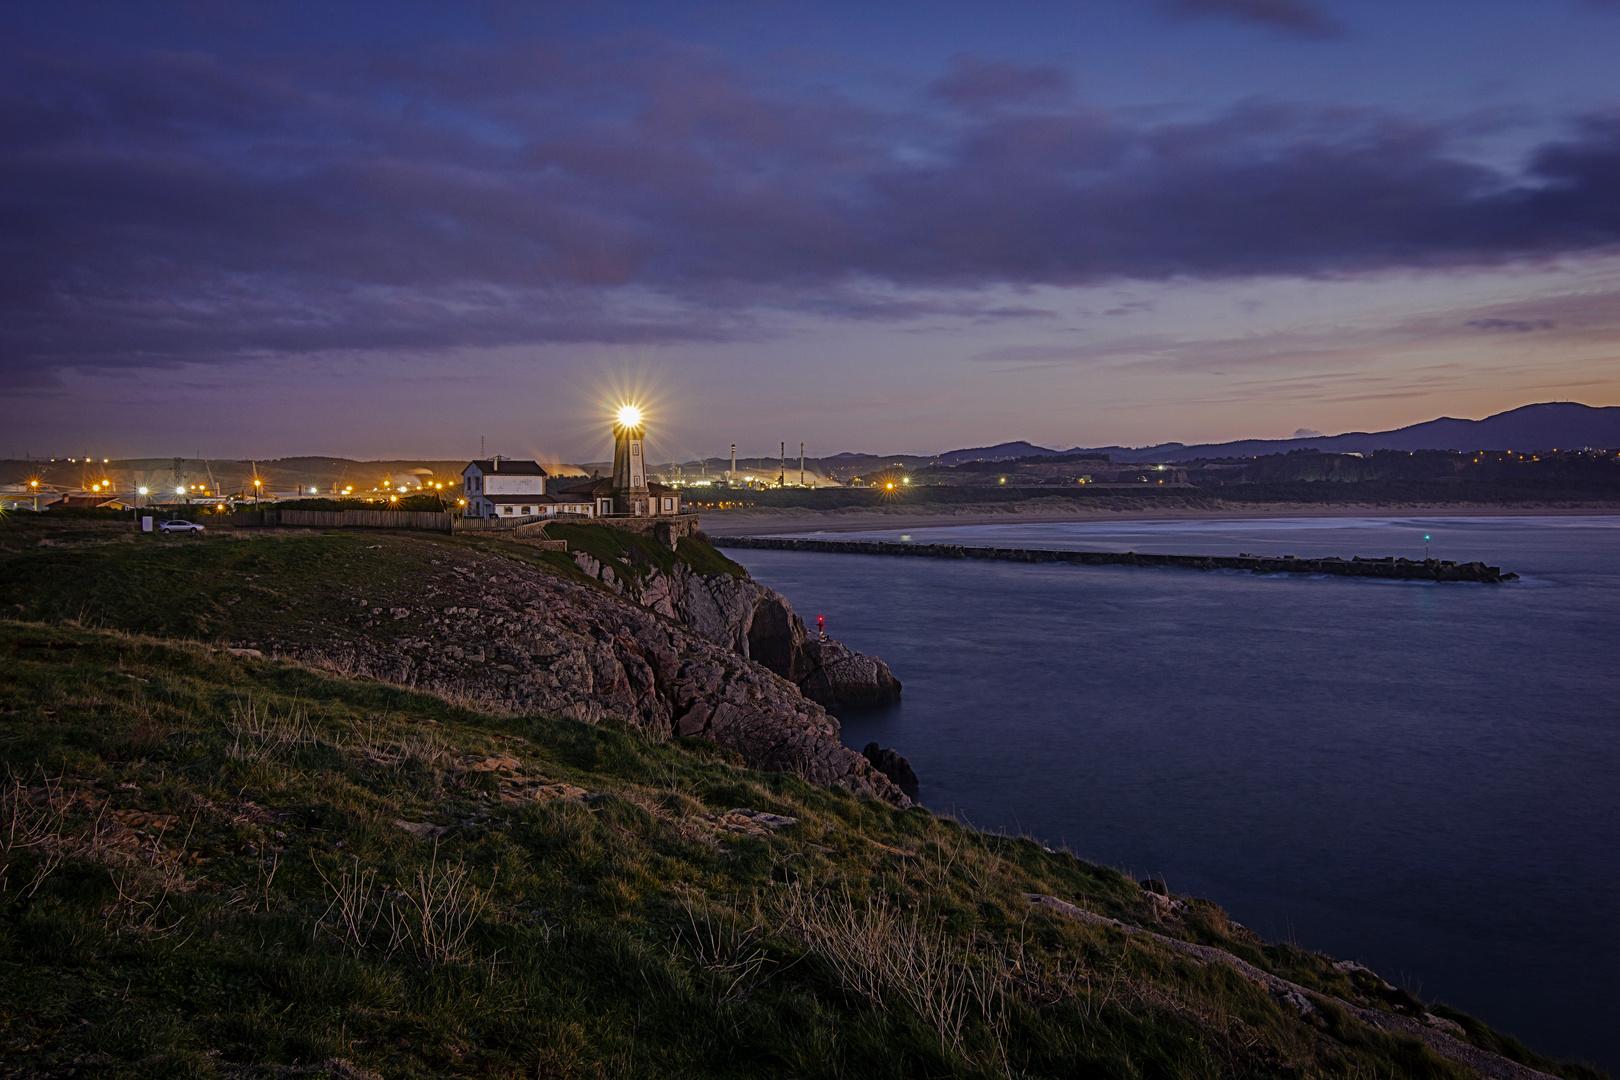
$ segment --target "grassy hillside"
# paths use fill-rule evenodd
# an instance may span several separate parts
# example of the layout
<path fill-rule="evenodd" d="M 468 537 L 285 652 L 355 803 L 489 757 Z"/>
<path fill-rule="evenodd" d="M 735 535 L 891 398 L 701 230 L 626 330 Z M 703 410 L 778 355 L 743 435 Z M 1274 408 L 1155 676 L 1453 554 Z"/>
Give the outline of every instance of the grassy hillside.
<path fill-rule="evenodd" d="M 1415 1040 L 1375 1029 L 1323 996 L 1307 1010 L 1235 970 L 1168 947 L 1170 939 L 1211 945 L 1317 993 L 1388 1015 L 1450 1017 L 1472 1042 L 1575 1080 L 1597 1072 L 1545 1062 L 1475 1022 L 1316 955 L 1259 941 L 1206 900 L 1159 898 L 1113 871 L 1026 839 L 976 833 L 919 808 L 903 811 L 779 774 L 749 772 L 725 752 L 699 741 L 652 742 L 623 729 L 465 710 L 424 694 L 132 632 L 122 624 L 203 637 L 241 617 L 210 582 L 256 574 L 270 595 L 259 605 L 283 634 L 319 624 L 322 575 L 407 577 L 416 558 L 452 559 L 459 541 L 348 535 L 279 540 L 127 544 L 89 533 L 67 548 L 20 542 L 0 524 L 0 584 L 35 595 L 28 621 L 0 620 L 0 1068 L 9 1076 L 786 1076 L 1465 1077 L 1470 1071 Z M 1162 940 L 1076 920 L 1029 902 L 1036 893 L 1163 934 Z M 78 609 L 93 608 L 98 629 L 73 624 Z"/>
<path fill-rule="evenodd" d="M 16 514 L 0 521 L 0 613 L 14 618 L 62 620 L 200 641 L 320 640 L 363 632 L 363 619 L 351 599 L 357 592 L 381 606 L 422 601 L 421 580 L 470 552 L 490 553 L 587 582 L 570 557 L 519 542 L 474 536 L 376 530 L 263 532 L 214 525 L 203 536 L 139 534 L 127 518 L 91 513 Z M 653 568 L 667 572 L 679 561 L 698 573 L 747 575 L 744 569 L 699 538 L 683 538 L 674 553 L 653 539 L 598 526 L 551 525 L 547 534 L 614 567 L 621 577 L 638 578 Z"/>

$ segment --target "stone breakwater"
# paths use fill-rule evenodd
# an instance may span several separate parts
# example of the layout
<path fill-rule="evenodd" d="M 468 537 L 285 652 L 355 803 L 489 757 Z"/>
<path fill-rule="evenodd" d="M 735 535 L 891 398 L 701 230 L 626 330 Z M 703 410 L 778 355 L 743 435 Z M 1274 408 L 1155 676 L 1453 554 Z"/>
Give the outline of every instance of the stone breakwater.
<path fill-rule="evenodd" d="M 900 542 L 766 537 L 721 537 L 713 538 L 715 547 L 957 559 L 980 559 L 1011 562 L 1168 567 L 1203 570 L 1238 570 L 1259 573 L 1315 574 L 1415 581 L 1498 583 L 1514 580 L 1519 576 L 1481 562 L 1459 563 L 1445 560 L 1369 559 L 1358 557 L 1346 561 L 1337 557 L 1303 559 L 1291 556 L 1216 556 L 1010 548 Z"/>

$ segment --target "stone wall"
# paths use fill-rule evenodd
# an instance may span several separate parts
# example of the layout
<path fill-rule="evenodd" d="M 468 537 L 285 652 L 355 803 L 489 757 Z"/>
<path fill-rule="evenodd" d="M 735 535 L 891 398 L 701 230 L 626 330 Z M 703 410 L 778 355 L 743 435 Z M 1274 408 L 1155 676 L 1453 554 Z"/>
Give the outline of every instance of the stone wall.
<path fill-rule="evenodd" d="M 698 532 L 700 527 L 699 516 L 695 514 L 679 514 L 658 516 L 615 516 L 593 518 L 589 523 L 639 535 L 652 537 L 673 551 L 679 540 Z"/>

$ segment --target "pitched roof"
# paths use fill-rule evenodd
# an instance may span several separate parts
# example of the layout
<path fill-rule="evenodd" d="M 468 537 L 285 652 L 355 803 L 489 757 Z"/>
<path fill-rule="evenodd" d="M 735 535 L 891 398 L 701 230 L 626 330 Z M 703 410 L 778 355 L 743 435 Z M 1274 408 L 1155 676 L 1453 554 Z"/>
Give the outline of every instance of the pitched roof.
<path fill-rule="evenodd" d="M 546 472 L 536 461 L 501 458 L 497 463 L 496 459 L 478 460 L 471 461 L 463 471 L 475 467 L 485 474 L 528 475 L 548 476 Z"/>
<path fill-rule="evenodd" d="M 582 496 L 608 495 L 612 493 L 612 478 L 598 478 L 580 484 L 559 488 L 559 493 Z"/>
<path fill-rule="evenodd" d="M 576 485 L 559 488 L 559 492 L 583 496 L 606 496 L 614 493 L 612 478 L 598 478 Z M 659 495 L 671 493 L 674 489 L 655 482 L 649 482 L 647 487 L 650 494 Z"/>

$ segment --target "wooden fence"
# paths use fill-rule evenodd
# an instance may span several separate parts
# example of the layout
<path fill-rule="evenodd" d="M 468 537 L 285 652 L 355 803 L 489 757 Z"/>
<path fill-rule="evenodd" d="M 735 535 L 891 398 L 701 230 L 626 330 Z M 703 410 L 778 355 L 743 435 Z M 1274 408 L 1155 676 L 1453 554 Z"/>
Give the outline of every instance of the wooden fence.
<path fill-rule="evenodd" d="M 313 527 L 317 528 L 348 527 L 390 528 L 445 532 L 451 532 L 452 515 L 442 512 L 366 510 L 320 511 L 272 508 L 255 511 L 240 511 L 229 516 L 231 524 L 241 527 Z"/>

